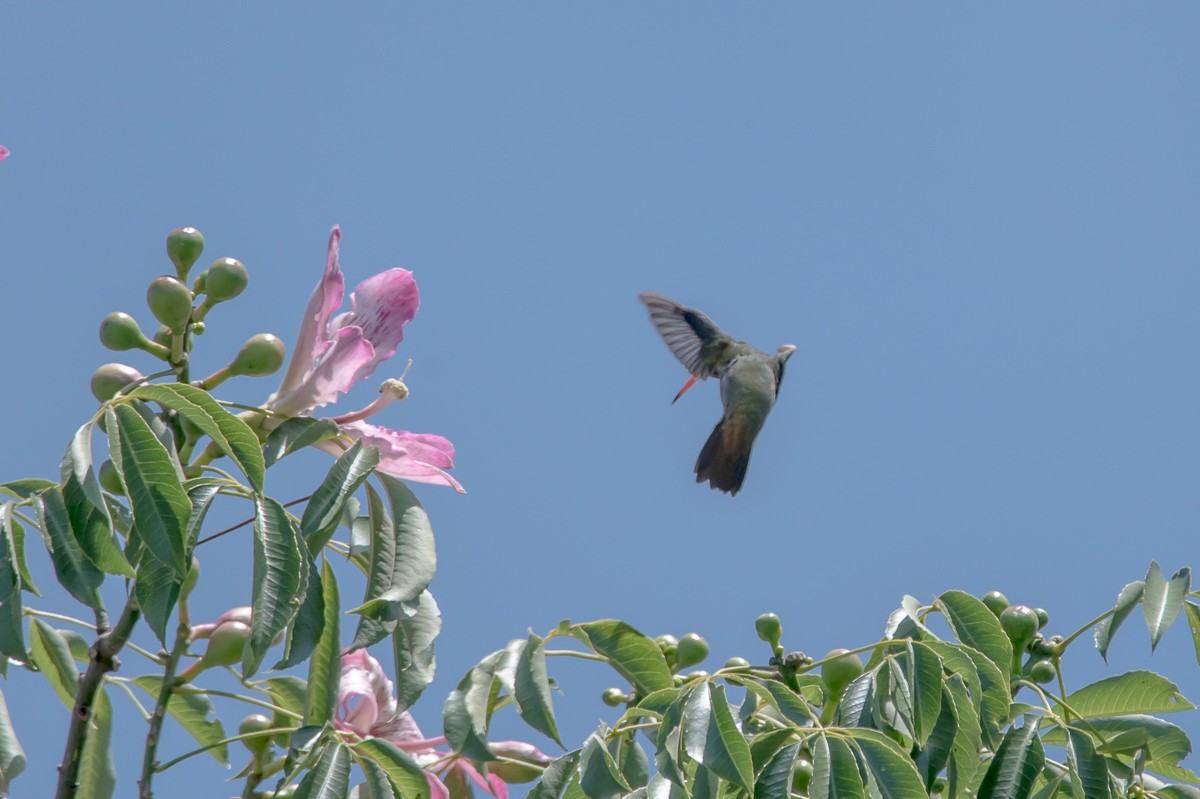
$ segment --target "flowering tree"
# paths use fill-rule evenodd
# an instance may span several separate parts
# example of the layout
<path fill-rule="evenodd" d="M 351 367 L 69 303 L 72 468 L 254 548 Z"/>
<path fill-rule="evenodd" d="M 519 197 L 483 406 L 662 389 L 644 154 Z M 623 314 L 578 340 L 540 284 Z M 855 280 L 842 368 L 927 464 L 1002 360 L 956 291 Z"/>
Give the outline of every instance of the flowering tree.
<path fill-rule="evenodd" d="M 126 364 L 105 364 L 91 378 L 99 408 L 70 439 L 58 479 L 26 478 L 0 485 L 0 663 L 41 674 L 71 712 L 56 796 L 109 797 L 118 783 L 111 756 L 113 690 L 120 689 L 142 710 L 147 724 L 136 794 L 153 796 L 156 776 L 197 755 L 228 764 L 232 742 L 245 745 L 242 797 L 466 799 L 475 791 L 506 799 L 510 784 L 529 783 L 533 799 L 716 799 L 723 796 L 762 799 L 1031 799 L 1114 799 L 1118 796 L 1198 799 L 1197 776 L 1180 763 L 1191 747 L 1184 731 L 1160 716 L 1195 709 L 1171 680 L 1149 671 L 1133 671 L 1069 689 L 1063 658 L 1089 631 L 1102 656 L 1122 623 L 1140 604 L 1153 646 L 1184 613 L 1200 656 L 1200 607 L 1186 568 L 1167 577 L 1157 565 L 1121 590 L 1114 606 L 1069 635 L 1046 635 L 1047 614 L 992 593 L 980 598 L 949 589 L 926 605 L 909 596 L 887 618 L 881 640 L 814 659 L 784 648 L 780 618 L 767 612 L 755 624 L 765 649 L 755 663 L 735 656 L 714 672 L 694 670 L 709 654 L 699 635 L 649 637 L 617 620 L 569 623 L 513 641 L 473 666 L 444 701 L 442 735 L 426 736 L 408 713 L 432 680 L 440 614 L 429 587 L 436 566 L 433 529 L 409 482 L 464 490 L 451 473 L 455 448 L 441 435 L 395 430 L 367 421 L 408 391 L 401 379 L 384 379 L 379 399 L 361 410 L 328 415 L 323 409 L 394 356 L 420 303 L 412 273 L 394 268 L 360 282 L 345 313 L 337 227 L 281 384 L 259 407 L 222 402 L 214 393 L 229 377 L 271 375 L 285 365 L 284 344 L 271 333 L 251 337 L 227 366 L 200 379 L 190 373 L 190 353 L 212 307 L 241 295 L 249 279 L 242 263 L 225 257 L 191 277 L 204 245 L 199 231 L 182 227 L 166 240 L 175 275 L 152 280 L 146 302 L 161 326 L 148 338 L 129 314 L 112 313 L 101 322 L 100 341 L 114 351 L 142 350 L 164 366 L 147 377 Z M 230 531 L 208 532 L 205 514 L 219 498 L 249 502 L 254 582 L 250 606 L 233 608 L 210 623 L 194 623 L 187 603 L 199 580 L 198 546 Z M 554 715 L 548 660 L 563 655 L 611 666 L 622 685 L 603 692 L 606 718 L 579 746 L 565 746 Z M 285 504 L 265 493 L 265 473 L 281 460 L 309 446 L 333 455 L 332 467 L 307 498 Z M 86 621 L 48 613 L 24 602 L 40 596 L 24 558 L 29 528 L 45 542 L 59 586 L 91 614 Z M 233 735 L 214 716 L 212 669 L 233 674 L 246 692 L 232 696 L 249 710 Z M 560 755 L 551 758 L 530 742 L 490 740 L 492 715 L 508 706 Z M 5 789 L 24 769 L 24 752 L 0 700 L 0 787 Z M 344 598 L 334 566 L 361 571 L 366 587 L 352 635 L 342 635 Z M 192 752 L 160 753 L 163 725 L 177 724 L 197 741 Z M 124 580 L 123 606 L 111 616 L 98 589 L 111 577 Z M 117 673 L 127 651 L 143 656 L 145 674 Z M 134 635 L 156 638 L 164 650 L 158 656 L 136 645 Z M 370 651 L 391 649 L 392 677 Z M 92 640 L 52 622 L 88 628 Z"/>

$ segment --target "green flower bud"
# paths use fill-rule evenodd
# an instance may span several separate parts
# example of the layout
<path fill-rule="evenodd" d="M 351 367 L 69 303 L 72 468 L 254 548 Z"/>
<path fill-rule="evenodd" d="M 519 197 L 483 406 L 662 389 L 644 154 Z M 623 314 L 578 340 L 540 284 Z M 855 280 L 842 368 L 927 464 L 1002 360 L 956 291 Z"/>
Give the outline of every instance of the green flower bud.
<path fill-rule="evenodd" d="M 272 728 L 272 722 L 266 715 L 255 713 L 245 717 L 240 724 L 238 730 L 238 735 L 247 735 L 255 733 L 261 733 Z M 254 737 L 241 739 L 243 744 L 253 755 L 261 755 L 270 745 L 271 741 L 270 736 L 262 735 Z"/>
<path fill-rule="evenodd" d="M 814 767 L 811 761 L 803 757 L 799 757 L 795 760 L 792 775 L 792 787 L 793 793 L 804 795 L 806 794 L 814 772 Z"/>
<path fill-rule="evenodd" d="M 998 617 L 1004 609 L 1009 606 L 1009 600 L 1004 594 L 998 591 L 992 591 L 985 594 L 981 599 L 991 612 Z"/>
<path fill-rule="evenodd" d="M 1005 633 L 1012 643 L 1015 654 L 1021 652 L 1033 641 L 1038 628 L 1038 618 L 1035 610 L 1023 605 L 1014 605 L 1007 608 L 1000 614 L 999 621 Z"/>
<path fill-rule="evenodd" d="M 200 574 L 200 564 L 198 558 L 193 555 L 188 572 L 181 587 L 179 597 L 179 601 L 185 601 L 197 584 Z"/>
<path fill-rule="evenodd" d="M 847 654 L 848 650 L 841 648 L 830 651 L 823 660 L 830 658 L 838 658 L 824 664 L 821 669 L 821 678 L 830 697 L 840 697 L 847 686 L 863 672 L 863 664 L 857 654 Z"/>
<path fill-rule="evenodd" d="M 686 668 L 697 664 L 706 659 L 709 653 L 709 646 L 703 637 L 694 633 L 689 633 L 681 638 L 677 646 L 676 657 L 677 668 Z"/>
<path fill-rule="evenodd" d="M 724 665 L 724 668 L 729 669 L 742 669 L 749 668 L 751 664 L 744 658 L 735 656 L 728 659 Z"/>
<path fill-rule="evenodd" d="M 684 682 L 690 682 L 707 679 L 711 676 L 710 673 L 704 670 L 695 670 L 684 675 Z"/>
<path fill-rule="evenodd" d="M 193 296 L 187 286 L 175 277 L 161 276 L 152 281 L 147 290 L 147 303 L 155 318 L 176 334 L 183 334 L 191 318 Z"/>
<path fill-rule="evenodd" d="M 132 367 L 118 363 L 109 363 L 101 366 L 92 375 L 90 385 L 93 395 L 99 402 L 105 402 L 111 399 L 124 387 L 143 378 L 142 374 Z"/>
<path fill-rule="evenodd" d="M 208 271 L 206 268 L 194 277 L 193 284 L 193 290 L 195 294 L 199 294 L 205 292 Z"/>
<path fill-rule="evenodd" d="M 125 494 L 125 489 L 115 466 L 111 460 L 105 460 L 101 465 L 98 471 L 98 479 L 102 488 L 110 493 L 121 496 Z"/>
<path fill-rule="evenodd" d="M 1056 671 L 1053 662 L 1049 659 L 1042 658 L 1040 659 L 1032 659 L 1026 666 L 1024 670 L 1027 676 L 1033 681 L 1040 684 L 1048 684 L 1056 678 Z"/>
<path fill-rule="evenodd" d="M 170 329 L 164 325 L 160 325 L 155 332 L 152 340 L 156 343 L 168 348 L 171 346 L 172 340 L 172 333 Z"/>
<path fill-rule="evenodd" d="M 206 329 L 206 324 L 202 321 L 192 323 L 191 328 L 194 335 L 203 335 Z"/>
<path fill-rule="evenodd" d="M 117 351 L 123 351 L 142 347 L 145 343 L 146 339 L 134 318 L 128 314 L 121 312 L 112 312 L 101 321 L 99 332 L 99 338 L 102 345 L 109 349 Z"/>
<path fill-rule="evenodd" d="M 627 702 L 629 698 L 624 692 L 615 687 L 606 689 L 602 694 L 602 701 L 607 705 L 611 707 L 616 707 Z"/>
<path fill-rule="evenodd" d="M 245 376 L 265 376 L 276 372 L 283 364 L 285 357 L 285 346 L 279 338 L 270 333 L 263 333 L 254 336 L 245 343 L 228 367 L 230 374 Z"/>
<path fill-rule="evenodd" d="M 1048 612 L 1042 608 L 1034 608 L 1034 611 L 1038 619 L 1038 628 L 1039 630 L 1045 627 L 1049 620 Z"/>
<path fill-rule="evenodd" d="M 272 716 L 272 725 L 275 729 L 283 731 L 274 734 L 271 739 L 273 743 L 280 747 L 285 749 L 289 747 L 291 736 L 293 731 L 296 727 L 297 721 L 285 715 L 275 711 Z"/>
<path fill-rule="evenodd" d="M 192 227 L 181 227 L 173 230 L 168 234 L 166 245 L 168 256 L 176 268 L 179 278 L 183 280 L 202 252 L 204 245 L 204 237 L 198 230 Z"/>
<path fill-rule="evenodd" d="M 774 613 L 769 612 L 760 615 L 755 622 L 755 628 L 759 638 L 768 643 L 774 647 L 778 645 L 781 635 L 781 622 L 779 617 Z"/>
<path fill-rule="evenodd" d="M 204 283 L 204 291 L 211 304 L 228 300 L 238 296 L 245 288 L 248 282 L 248 274 L 244 265 L 238 260 L 231 258 L 220 258 L 209 267 Z"/>
<path fill-rule="evenodd" d="M 232 665 L 241 662 L 244 645 L 250 635 L 251 629 L 249 624 L 238 621 L 227 620 L 217 625 L 208 637 L 207 649 L 202 657 L 182 672 L 179 676 L 180 683 L 186 683 L 202 672 L 212 667 Z"/>

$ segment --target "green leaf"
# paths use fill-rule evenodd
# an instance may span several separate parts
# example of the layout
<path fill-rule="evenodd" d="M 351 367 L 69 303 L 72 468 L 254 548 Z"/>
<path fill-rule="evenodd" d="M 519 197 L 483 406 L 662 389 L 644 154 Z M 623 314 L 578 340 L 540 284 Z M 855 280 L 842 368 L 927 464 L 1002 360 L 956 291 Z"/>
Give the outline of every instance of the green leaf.
<path fill-rule="evenodd" d="M 164 646 L 169 648 L 167 629 L 185 578 L 177 573 L 174 568 L 165 564 L 153 557 L 145 557 L 139 561 L 134 591 L 146 622 Z"/>
<path fill-rule="evenodd" d="M 1190 753 L 1191 745 L 1187 734 L 1177 726 L 1157 717 L 1146 715 L 1126 715 L 1122 716 L 1088 719 L 1088 728 L 1100 734 L 1105 741 L 1110 741 L 1120 735 L 1131 733 L 1136 735 L 1145 734 L 1146 738 L 1147 760 L 1153 770 L 1160 771 L 1160 766 L 1176 766 L 1183 757 Z M 1061 729 L 1052 729 L 1043 737 L 1047 745 L 1065 745 L 1066 737 Z"/>
<path fill-rule="evenodd" d="M 1185 605 L 1186 614 L 1193 642 L 1197 663 L 1200 664 L 1200 605 L 1188 601 Z"/>
<path fill-rule="evenodd" d="M 797 742 L 778 750 L 772 758 L 761 770 L 754 785 L 753 799 L 789 799 L 792 779 L 792 774 L 799 749 L 801 743 Z"/>
<path fill-rule="evenodd" d="M 320 574 L 308 551 L 303 551 L 302 555 L 307 561 L 307 571 L 308 579 L 304 594 L 304 600 L 288 627 L 284 657 L 272 667 L 272 670 L 282 670 L 304 662 L 312 653 L 320 640 L 328 618 L 325 606 L 325 598 Z"/>
<path fill-rule="evenodd" d="M 243 672 L 248 679 L 257 669 L 276 636 L 285 629 L 303 602 L 303 592 L 308 583 L 308 559 L 296 529 L 283 506 L 270 497 L 256 497 L 255 526 L 251 634 L 243 654 Z"/>
<path fill-rule="evenodd" d="M 951 590 L 940 595 L 934 604 L 944 615 L 953 632 L 960 642 L 980 652 L 990 659 L 1002 673 L 1007 673 L 1011 667 L 1013 655 L 1011 643 L 995 615 L 977 598 L 963 591 Z"/>
<path fill-rule="evenodd" d="M 536 784 L 527 795 L 527 799 L 559 799 L 562 795 L 565 788 L 577 771 L 582 750 L 574 750 L 558 758 L 547 766 Z"/>
<path fill-rule="evenodd" d="M 905 673 L 910 686 L 913 709 L 914 734 L 918 745 L 923 746 L 931 733 L 941 711 L 943 688 L 943 667 L 941 659 L 932 648 L 922 643 L 917 642 L 908 644 L 904 657 L 897 659 Z"/>
<path fill-rule="evenodd" d="M 1038 722 L 1031 716 L 1027 716 L 1022 727 L 1013 726 L 1008 730 L 985 775 L 977 795 L 978 799 L 1027 799 L 1031 794 L 1036 780 L 1042 769 L 1045 759 L 1042 742 L 1037 733 Z"/>
<path fill-rule="evenodd" d="M 609 662 L 620 674 L 626 678 L 640 695 L 645 695 L 657 690 L 674 686 L 673 678 L 660 648 L 654 641 L 623 622 L 612 620 L 601 620 L 593 622 L 575 625 L 570 628 L 571 634 Z"/>
<path fill-rule="evenodd" d="M 937 776 L 947 765 L 953 752 L 958 729 L 956 706 L 948 684 L 942 686 L 944 695 L 938 716 L 927 740 L 921 747 L 915 759 L 916 765 L 927 791 L 931 788 Z"/>
<path fill-rule="evenodd" d="M 1095 644 L 1103 659 L 1107 660 L 1107 653 L 1112 637 L 1142 598 L 1146 582 L 1140 580 L 1125 585 L 1119 594 L 1112 613 L 1096 626 L 1094 634 Z"/>
<path fill-rule="evenodd" d="M 310 585 L 310 591 L 320 591 L 323 616 L 319 638 L 309 662 L 308 689 L 305 701 L 303 722 L 305 726 L 323 726 L 333 719 L 341 670 L 341 645 L 339 595 L 335 573 L 323 555 L 318 585 Z"/>
<path fill-rule="evenodd" d="M 29 652 L 30 660 L 49 681 L 55 693 L 67 708 L 73 709 L 78 689 L 79 675 L 68 642 L 60 633 L 38 618 L 33 618 L 30 627 L 30 643 Z"/>
<path fill-rule="evenodd" d="M 77 431 L 61 462 L 60 469 L 64 500 L 76 539 L 83 551 L 96 566 L 106 573 L 132 578 L 135 573 L 124 556 L 114 534 L 112 521 L 93 467 L 91 444 L 92 423 L 88 422 Z"/>
<path fill-rule="evenodd" d="M 519 714 L 529 725 L 562 746 L 554 715 L 544 649 L 544 639 L 531 632 L 519 656 L 516 667 L 514 700 Z"/>
<path fill-rule="evenodd" d="M 634 731 L 617 736 L 609 741 L 608 748 L 618 766 L 619 771 L 625 783 L 633 789 L 645 788 L 649 780 L 649 762 L 645 752 L 638 741 Z"/>
<path fill-rule="evenodd" d="M 142 543 L 151 554 L 183 576 L 189 568 L 190 553 L 186 535 L 188 519 L 192 510 L 189 498 L 180 481 L 176 463 L 137 410 L 127 404 L 107 408 L 106 416 L 110 455 L 129 497 L 136 532 Z"/>
<path fill-rule="evenodd" d="M 344 799 L 348 796 L 351 761 L 350 753 L 346 746 L 340 742 L 335 741 L 324 748 L 316 765 L 302 780 L 295 794 L 296 799 Z"/>
<path fill-rule="evenodd" d="M 962 676 L 978 713 L 980 727 L 985 737 L 985 743 L 992 749 L 998 746 L 1001 739 L 1000 730 L 1008 723 L 1012 698 L 1007 671 L 1003 672 L 985 655 L 967 646 L 937 642 L 926 642 L 943 660 L 945 671 Z"/>
<path fill-rule="evenodd" d="M 29 660 L 26 648 L 22 613 L 21 584 L 17 563 L 18 559 L 13 538 L 12 502 L 0 505 L 0 654 L 22 662 Z M 2 768 L 3 755 L 3 734 L 0 728 L 0 776 L 8 773 Z M 3 721 L 7 724 L 7 716 Z"/>
<path fill-rule="evenodd" d="M 366 592 L 363 604 L 351 611 L 372 619 L 394 621 L 405 615 L 403 606 L 419 597 L 432 580 L 436 569 L 436 558 L 433 533 L 426 513 L 410 490 L 399 481 L 384 475 L 378 475 L 388 497 L 391 514 L 384 512 L 380 498 L 373 488 L 368 485 L 368 506 L 372 532 L 371 555 Z"/>
<path fill-rule="evenodd" d="M 886 799 L 928 799 L 922 780 L 912 761 L 899 745 L 882 732 L 864 728 L 852 728 L 845 731 L 859 755 L 859 761 L 871 787 L 871 795 Z"/>
<path fill-rule="evenodd" d="M 12 553 L 20 582 L 21 590 L 30 592 L 37 597 L 41 597 L 41 593 L 34 584 L 30 575 L 26 561 L 24 546 L 25 534 L 24 527 L 13 516 L 13 503 L 0 504 L 0 524 L 4 529 L 11 539 Z"/>
<path fill-rule="evenodd" d="M 1166 580 L 1157 561 L 1152 561 L 1146 578 L 1143 599 L 1143 610 L 1152 645 L 1153 652 L 1165 631 L 1174 623 L 1183 607 L 1184 602 L 1190 587 L 1190 568 L 1182 568 Z"/>
<path fill-rule="evenodd" d="M 102 604 L 98 589 L 104 578 L 103 574 L 85 555 L 74 536 L 62 493 L 56 486 L 34 497 L 32 501 L 40 521 L 42 534 L 49 552 L 59 583 L 77 600 L 93 608 L 100 608 Z"/>
<path fill-rule="evenodd" d="M 432 594 L 427 589 L 417 598 L 413 615 L 400 619 L 393 630 L 393 646 L 396 668 L 395 684 L 398 707 L 403 710 L 412 706 L 432 681 L 436 670 L 435 641 L 441 629 L 441 618 L 439 608 Z"/>
<path fill-rule="evenodd" d="M 116 774 L 112 756 L 112 708 L 106 692 L 103 688 L 97 692 L 92 707 L 92 724 L 84 741 L 77 780 L 78 788 L 74 796 L 78 799 L 111 799 L 116 785 Z"/>
<path fill-rule="evenodd" d="M 1154 714 L 1192 710 L 1196 707 L 1180 693 L 1176 685 L 1163 676 L 1149 671 L 1137 670 L 1099 680 L 1069 695 L 1066 701 L 1074 713 L 1086 718 L 1135 714 Z"/>
<path fill-rule="evenodd" d="M 275 704 L 292 713 L 303 716 L 308 694 L 306 681 L 294 676 L 286 675 L 266 679 L 255 684 L 269 694 Z"/>
<path fill-rule="evenodd" d="M 783 728 L 781 729 L 773 729 L 763 733 L 755 735 L 748 740 L 753 764 L 753 771 L 757 775 L 756 780 L 761 781 L 761 772 L 776 755 L 780 750 L 793 743 L 797 742 L 797 734 L 795 730 Z M 745 716 L 745 704 L 741 712 Z"/>
<path fill-rule="evenodd" d="M 748 744 L 736 724 L 726 698 L 724 686 L 702 681 L 689 690 L 683 709 L 683 741 L 685 750 L 691 758 L 748 793 L 753 790 L 753 764 Z"/>
<path fill-rule="evenodd" d="M 16 736 L 4 696 L 0 692 L 0 790 L 7 790 L 13 780 L 24 771 L 26 764 L 26 756 Z"/>
<path fill-rule="evenodd" d="M 339 433 L 339 426 L 329 419 L 316 419 L 309 417 L 294 417 L 283 422 L 269 434 L 263 446 L 265 466 L 269 468 L 284 457 L 313 444 L 336 437 Z"/>
<path fill-rule="evenodd" d="M 228 744 L 215 745 L 226 739 L 226 733 L 212 703 L 206 695 L 190 687 L 182 687 L 172 692 L 166 708 L 171 717 L 202 747 L 213 746 L 207 751 L 220 765 L 229 766 Z M 161 694 L 162 678 L 158 675 L 143 675 L 130 680 L 156 701 Z"/>
<path fill-rule="evenodd" d="M 591 799 L 616 799 L 632 789 L 625 781 L 614 759 L 605 746 L 600 734 L 593 733 L 585 742 L 582 748 L 579 767 L 580 777 L 580 784 L 585 795 Z"/>
<path fill-rule="evenodd" d="M 224 409 L 206 391 L 184 383 L 142 385 L 129 394 L 131 398 L 155 402 L 176 412 L 207 435 L 221 452 L 232 459 L 243 472 L 254 491 L 262 493 L 265 467 L 259 440 L 251 428 L 240 418 Z"/>
<path fill-rule="evenodd" d="M 452 749 L 470 759 L 482 762 L 493 758 L 486 743 L 490 716 L 490 702 L 496 681 L 495 670 L 506 652 L 502 650 L 489 656 L 469 670 L 445 701 L 443 711 L 444 732 Z"/>
<path fill-rule="evenodd" d="M 430 789 L 423 770 L 410 755 L 402 751 L 393 744 L 383 739 L 370 738 L 355 745 L 355 753 L 362 758 L 367 758 L 379 765 L 399 791 L 402 799 L 430 799 Z"/>
<path fill-rule="evenodd" d="M 58 485 L 53 481 L 41 478 L 25 478 L 0 484 L 0 492 L 21 500 L 26 500 L 41 492 Z"/>
<path fill-rule="evenodd" d="M 854 755 L 848 744 L 842 739 L 821 732 L 810 739 L 810 749 L 813 755 L 814 773 L 811 779 L 809 792 L 811 799 L 865 799 L 865 786 Z"/>
<path fill-rule="evenodd" d="M 943 701 L 953 704 L 956 722 L 954 743 L 947 769 L 948 792 L 944 799 L 954 799 L 965 794 L 967 787 L 973 785 L 980 765 L 980 753 L 982 746 L 982 735 L 978 701 L 970 695 L 967 681 L 959 674 L 952 674 L 946 678 L 947 695 Z"/>
<path fill-rule="evenodd" d="M 394 799 L 397 795 L 397 790 L 382 767 L 375 761 L 360 757 L 356 757 L 355 761 L 363 772 L 364 782 L 355 788 L 350 794 L 351 799 Z"/>
<path fill-rule="evenodd" d="M 836 719 L 841 726 L 858 727 L 872 727 L 875 723 L 873 708 L 875 704 L 876 684 L 880 669 L 876 668 L 864 672 L 852 681 L 844 692 L 837 710 Z"/>
<path fill-rule="evenodd" d="M 1110 783 L 1106 759 L 1097 753 L 1091 736 L 1085 732 L 1075 728 L 1069 728 L 1067 747 L 1068 764 L 1072 775 L 1072 788 L 1076 799 L 1109 799 L 1113 794 Z"/>
<path fill-rule="evenodd" d="M 337 526 L 346 500 L 358 489 L 379 463 L 379 451 L 375 448 L 362 446 L 361 442 L 356 442 L 339 456 L 321 484 L 309 499 L 300 522 L 300 531 L 310 550 L 314 554 L 320 551 L 328 541 Z"/>

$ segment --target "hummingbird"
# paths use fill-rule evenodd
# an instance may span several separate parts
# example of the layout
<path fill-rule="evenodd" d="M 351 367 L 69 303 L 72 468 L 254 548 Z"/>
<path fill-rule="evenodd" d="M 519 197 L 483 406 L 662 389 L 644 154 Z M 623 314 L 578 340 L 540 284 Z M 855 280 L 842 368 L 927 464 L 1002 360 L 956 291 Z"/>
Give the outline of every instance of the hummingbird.
<path fill-rule="evenodd" d="M 797 347 L 790 344 L 781 345 L 772 356 L 745 342 L 733 339 L 702 312 L 682 305 L 658 293 L 644 291 L 638 296 L 649 312 L 650 319 L 672 353 L 688 370 L 690 377 L 672 401 L 676 401 L 699 380 L 715 376 L 719 379 L 723 413 L 702 449 L 695 465 L 696 482 L 708 481 L 713 488 L 736 496 L 743 484 L 753 444 L 777 398 L 786 362 Z"/>

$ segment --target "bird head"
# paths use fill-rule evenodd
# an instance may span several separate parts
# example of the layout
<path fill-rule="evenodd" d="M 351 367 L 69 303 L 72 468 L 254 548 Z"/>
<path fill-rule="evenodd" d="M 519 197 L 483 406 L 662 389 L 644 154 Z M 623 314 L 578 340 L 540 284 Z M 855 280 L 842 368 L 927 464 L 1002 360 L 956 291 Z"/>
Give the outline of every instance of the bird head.
<path fill-rule="evenodd" d="M 796 346 L 791 344 L 786 344 L 779 346 L 775 357 L 782 363 L 786 362 L 796 350 Z"/>

